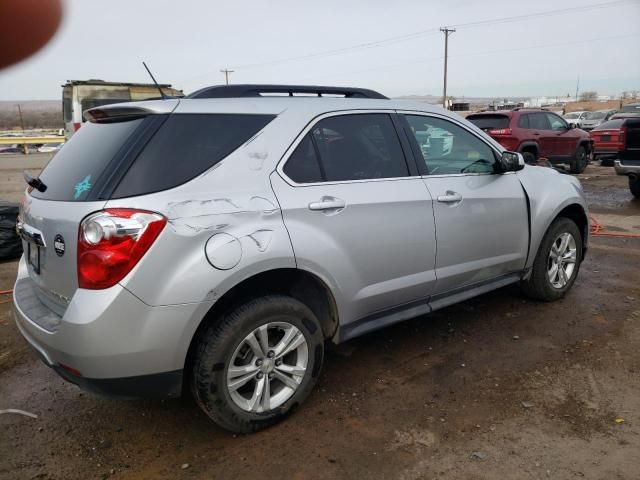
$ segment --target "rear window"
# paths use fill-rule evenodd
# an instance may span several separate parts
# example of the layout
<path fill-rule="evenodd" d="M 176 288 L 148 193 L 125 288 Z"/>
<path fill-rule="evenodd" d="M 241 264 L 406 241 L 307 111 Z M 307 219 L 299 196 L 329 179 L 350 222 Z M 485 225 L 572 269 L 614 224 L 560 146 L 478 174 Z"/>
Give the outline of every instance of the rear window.
<path fill-rule="evenodd" d="M 622 125 L 625 120 L 626 119 L 615 119 L 603 123 L 598 126 L 596 130 L 615 129 L 620 129 Z"/>
<path fill-rule="evenodd" d="M 40 192 L 34 189 L 30 194 L 34 197 L 48 200 L 67 201 L 83 201 L 89 193 L 96 180 L 103 172 L 118 151 L 133 132 L 141 125 L 142 119 L 124 122 L 107 124 L 95 124 L 87 121 L 56 154 L 45 167 L 39 177 L 47 187 L 46 192 Z"/>
<path fill-rule="evenodd" d="M 504 115 L 478 115 L 474 116 L 468 116 L 466 119 L 481 129 L 485 130 L 488 129 L 501 129 L 508 128 L 509 124 L 509 117 Z"/>
<path fill-rule="evenodd" d="M 120 198 L 156 192 L 175 187 L 188 181 L 215 165 L 253 136 L 276 116 L 270 115 L 234 114 L 175 114 L 169 116 L 162 122 L 163 116 L 152 115 L 148 117 L 112 123 L 98 123 L 86 122 L 80 129 L 59 151 L 44 169 L 39 178 L 47 187 L 45 192 L 32 191 L 31 195 L 37 198 L 60 201 L 86 201 L 103 173 L 101 189 L 115 168 L 129 168 L 120 175 L 116 174 L 120 179 L 110 198 Z M 158 129 L 143 148 L 128 148 L 133 142 L 143 146 L 140 139 L 148 130 L 148 125 Z M 159 128 L 153 123 L 162 124 Z"/>
<path fill-rule="evenodd" d="M 113 193 L 112 198 L 119 198 L 157 192 L 181 185 L 215 165 L 248 140 L 270 122 L 276 116 L 272 115 L 236 114 L 173 114 L 167 119 L 154 135 L 133 163 Z"/>

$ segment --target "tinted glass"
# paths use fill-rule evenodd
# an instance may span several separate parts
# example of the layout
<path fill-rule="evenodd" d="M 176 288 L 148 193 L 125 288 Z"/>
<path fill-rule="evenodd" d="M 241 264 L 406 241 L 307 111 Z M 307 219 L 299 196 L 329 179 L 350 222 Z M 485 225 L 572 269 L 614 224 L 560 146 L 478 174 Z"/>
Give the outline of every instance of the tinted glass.
<path fill-rule="evenodd" d="M 248 140 L 275 117 L 271 115 L 224 114 L 175 114 L 170 116 L 158 130 L 131 166 L 113 194 L 113 198 L 119 198 L 161 191 L 181 185 L 215 165 Z"/>
<path fill-rule="evenodd" d="M 81 201 L 85 199 L 98 178 L 128 138 L 137 128 L 143 120 L 138 119 L 124 122 L 105 124 L 85 123 L 56 154 L 42 171 L 39 178 L 48 187 L 44 193 L 33 189 L 31 195 L 35 197 L 49 200 L 70 201 Z"/>
<path fill-rule="evenodd" d="M 288 160 L 283 169 L 284 172 L 289 178 L 298 183 L 308 183 L 321 182 L 323 179 L 318 160 L 310 134 L 307 134 L 302 141 L 297 147 Z"/>
<path fill-rule="evenodd" d="M 590 120 L 594 120 L 601 119 L 605 118 L 608 112 L 606 111 L 596 111 L 589 114 L 588 114 L 586 118 Z"/>
<path fill-rule="evenodd" d="M 547 113 L 546 116 L 552 130 L 560 131 L 565 130 L 569 127 L 568 126 L 566 122 L 558 116 L 554 114 L 550 113 Z"/>
<path fill-rule="evenodd" d="M 533 129 L 542 130 L 549 130 L 550 128 L 546 115 L 543 113 L 534 113 L 529 115 L 529 128 Z"/>
<path fill-rule="evenodd" d="M 626 105 L 622 107 L 619 111 L 619 112 L 623 112 L 627 113 L 631 112 L 636 113 L 640 113 L 640 104 L 629 104 L 631 105 Z"/>
<path fill-rule="evenodd" d="M 385 114 L 355 114 L 327 118 L 321 121 L 313 128 L 312 133 L 320 154 L 321 167 L 324 171 L 326 181 L 338 181 L 401 177 L 408 175 L 408 170 L 399 140 L 391 118 Z"/>
<path fill-rule="evenodd" d="M 492 149 L 480 139 L 463 128 L 448 121 L 433 117 L 410 115 L 406 115 L 407 120 L 411 131 L 414 135 L 428 169 L 429 174 L 433 175 L 471 173 L 493 173 L 496 159 Z"/>
<path fill-rule="evenodd" d="M 521 115 L 518 122 L 518 127 L 521 128 L 526 129 L 530 128 L 529 115 L 524 114 L 526 115 Z"/>
<path fill-rule="evenodd" d="M 467 119 L 478 127 L 482 129 L 504 129 L 509 127 L 509 117 L 504 115 L 475 115 L 473 116 L 468 116 Z"/>

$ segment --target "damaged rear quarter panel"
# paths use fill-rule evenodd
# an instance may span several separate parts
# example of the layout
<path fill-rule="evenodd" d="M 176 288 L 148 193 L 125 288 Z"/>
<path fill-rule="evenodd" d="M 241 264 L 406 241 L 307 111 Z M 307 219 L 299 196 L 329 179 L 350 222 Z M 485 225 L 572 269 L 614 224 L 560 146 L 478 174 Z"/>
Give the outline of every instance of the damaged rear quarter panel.
<path fill-rule="evenodd" d="M 161 213 L 167 218 L 167 224 L 159 237 L 138 264 L 120 283 L 145 303 L 155 306 L 203 302 L 214 302 L 236 284 L 258 273 L 275 268 L 295 268 L 295 261 L 290 239 L 284 226 L 279 206 L 269 181 L 269 173 L 275 168 L 280 152 L 285 149 L 282 132 L 277 135 L 269 135 L 270 126 L 201 176 L 176 188 L 153 194 L 109 201 L 106 207 L 124 207 L 144 209 Z M 222 232 L 236 238 L 241 246 L 241 259 L 228 270 L 215 269 L 205 255 L 205 247 L 210 237 Z"/>

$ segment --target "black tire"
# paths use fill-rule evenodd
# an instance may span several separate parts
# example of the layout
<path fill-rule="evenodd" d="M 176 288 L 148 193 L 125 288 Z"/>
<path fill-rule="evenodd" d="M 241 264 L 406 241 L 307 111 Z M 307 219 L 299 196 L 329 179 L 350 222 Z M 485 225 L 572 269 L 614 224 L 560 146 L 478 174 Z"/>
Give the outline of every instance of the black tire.
<path fill-rule="evenodd" d="M 293 298 L 279 295 L 270 295 L 255 299 L 222 316 L 205 330 L 200 337 L 195 353 L 191 377 L 191 389 L 197 403 L 212 420 L 225 429 L 238 433 L 251 433 L 273 425 L 284 418 L 305 399 L 315 385 L 322 366 L 324 351 L 324 338 L 318 320 L 307 306 Z M 296 327 L 304 336 L 307 343 L 308 359 L 307 367 L 303 378 L 293 395 L 277 408 L 264 412 L 251 412 L 241 409 L 232 398 L 227 385 L 227 370 L 236 350 L 250 333 L 262 325 L 275 321 L 288 323 Z"/>
<path fill-rule="evenodd" d="M 588 164 L 588 158 L 586 149 L 583 145 L 579 145 L 576 151 L 575 156 L 570 165 L 570 173 L 575 174 L 579 174 L 583 172 L 586 168 Z"/>
<path fill-rule="evenodd" d="M 629 188 L 634 197 L 639 198 L 640 198 L 640 178 L 633 179 L 629 176 Z"/>
<path fill-rule="evenodd" d="M 562 298 L 573 285 L 577 277 L 582 259 L 582 238 L 578 226 L 571 220 L 564 217 L 560 217 L 553 222 L 545 234 L 540 245 L 535 259 L 530 277 L 520 283 L 522 291 L 529 297 L 538 300 L 550 302 Z M 553 243 L 562 233 L 570 233 L 574 238 L 576 245 L 576 260 L 573 272 L 568 282 L 561 288 L 557 288 L 552 285 L 548 275 L 549 257 Z"/>
<path fill-rule="evenodd" d="M 531 165 L 537 165 L 537 157 L 535 153 L 530 151 L 525 151 L 521 153 L 526 164 Z"/>
<path fill-rule="evenodd" d="M 605 157 L 601 159 L 601 166 L 609 167 L 613 167 L 614 165 L 614 158 L 612 157 Z"/>

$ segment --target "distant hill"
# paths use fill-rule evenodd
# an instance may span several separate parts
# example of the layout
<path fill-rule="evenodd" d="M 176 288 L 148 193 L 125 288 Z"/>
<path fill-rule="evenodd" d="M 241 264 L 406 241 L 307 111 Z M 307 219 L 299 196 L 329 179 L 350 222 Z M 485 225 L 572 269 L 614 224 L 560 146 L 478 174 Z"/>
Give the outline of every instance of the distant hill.
<path fill-rule="evenodd" d="M 44 128 L 63 128 L 62 109 L 62 104 L 61 100 L 34 100 L 30 101 L 0 101 L 0 130 L 18 129 L 21 128 L 20 119 L 17 106 L 20 105 L 25 129 Z"/>

